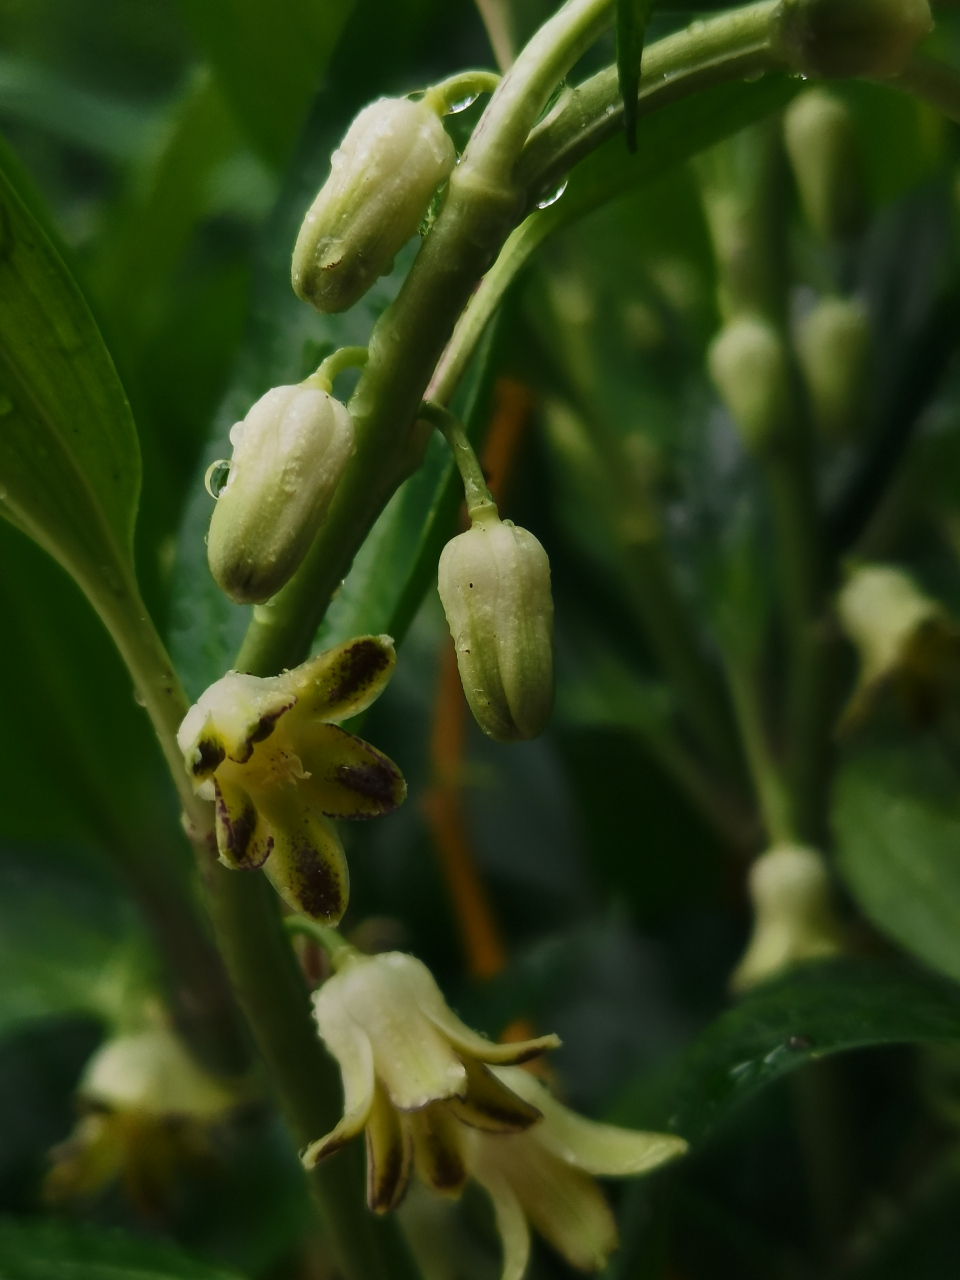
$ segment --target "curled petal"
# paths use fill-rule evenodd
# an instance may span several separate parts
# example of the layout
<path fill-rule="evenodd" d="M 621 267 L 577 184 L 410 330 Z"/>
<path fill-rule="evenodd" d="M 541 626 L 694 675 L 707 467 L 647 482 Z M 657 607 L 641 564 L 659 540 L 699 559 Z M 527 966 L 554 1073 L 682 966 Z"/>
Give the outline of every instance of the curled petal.
<path fill-rule="evenodd" d="M 285 788 L 257 794 L 257 804 L 273 835 L 274 844 L 264 870 L 278 892 L 292 909 L 320 923 L 336 924 L 343 915 L 349 896 L 349 874 L 342 846 L 334 828 L 326 819 L 304 807 L 292 791 Z"/>
<path fill-rule="evenodd" d="M 524 1131 L 542 1119 L 541 1111 L 504 1086 L 483 1064 L 467 1059 L 464 1064 L 467 1070 L 468 1088 L 464 1098 L 453 1097 L 447 1104 L 453 1115 L 468 1126 L 492 1133 L 515 1133 Z"/>
<path fill-rule="evenodd" d="M 517 1197 L 506 1179 L 490 1170 L 485 1172 L 481 1181 L 491 1198 L 503 1255 L 503 1265 L 501 1280 L 523 1280 L 528 1265 L 531 1245 L 530 1230 L 526 1216 Z"/>
<path fill-rule="evenodd" d="M 329 980 L 314 997 L 317 1023 L 325 1040 L 329 1011 L 335 1007 L 345 1010 L 364 1029 L 374 1047 L 377 1074 L 395 1107 L 404 1111 L 415 1111 L 436 1100 L 464 1094 L 467 1089 L 466 1068 L 447 1041 L 420 1012 L 408 989 L 389 963 L 394 953 L 372 957 L 359 957 Z"/>
<path fill-rule="evenodd" d="M 585 1271 L 594 1271 L 602 1268 L 618 1243 L 615 1221 L 603 1193 L 591 1177 L 565 1163 L 550 1152 L 538 1141 L 542 1126 L 526 1134 L 496 1137 L 468 1131 L 472 1152 L 469 1157 L 471 1172 L 489 1191 L 495 1203 L 504 1183 L 508 1184 L 530 1222 L 571 1265 Z"/>
<path fill-rule="evenodd" d="M 273 834 L 258 812 L 252 798 L 241 788 L 226 779 L 216 778 L 214 782 L 215 792 L 216 838 L 221 862 L 233 869 L 250 870 L 262 866 L 273 849 L 274 841 Z"/>
<path fill-rule="evenodd" d="M 459 1196 L 467 1178 L 467 1170 L 459 1142 L 458 1125 L 445 1103 L 434 1103 L 402 1119 L 412 1137 L 414 1165 L 421 1181 L 437 1194 L 455 1198 Z"/>
<path fill-rule="evenodd" d="M 306 775 L 298 783 L 301 793 L 309 804 L 329 817 L 352 819 L 373 817 L 393 811 L 401 804 L 406 794 L 406 785 L 400 771 L 390 760 L 361 739 L 334 725 L 315 722 L 299 731 L 297 742 Z"/>
<path fill-rule="evenodd" d="M 178 741 L 188 772 L 198 783 L 212 776 L 225 758 L 241 764 L 249 760 L 257 743 L 270 736 L 280 718 L 295 706 L 297 698 L 288 675 L 269 678 L 260 678 L 236 672 L 229 672 L 207 689 L 190 709 L 178 730 Z"/>
<path fill-rule="evenodd" d="M 369 1208 L 380 1215 L 397 1207 L 406 1192 L 412 1167 L 413 1155 L 412 1136 L 391 1104 L 384 1090 L 377 1086 L 366 1128 L 367 1168 L 367 1200 Z"/>
<path fill-rule="evenodd" d="M 388 636 L 367 636 L 357 638 L 319 654 L 286 675 L 293 683 L 293 688 L 299 700 L 296 715 L 298 721 L 318 718 L 328 722 L 337 722 L 360 713 L 379 696 L 390 679 L 396 661 L 393 640 Z"/>
<path fill-rule="evenodd" d="M 361 1132 L 370 1117 L 375 1101 L 375 1082 L 373 1052 L 368 1038 L 343 1009 L 338 1007 L 328 1010 L 323 1033 L 326 1046 L 340 1065 L 344 1094 L 344 1113 L 342 1119 L 330 1133 L 310 1144 L 301 1157 L 306 1169 L 312 1169 L 320 1160 L 338 1150 L 347 1142 Z"/>
<path fill-rule="evenodd" d="M 458 1018 L 449 1007 L 427 967 L 413 957 L 400 953 L 390 953 L 391 962 L 402 975 L 426 1018 L 464 1054 L 483 1062 L 494 1064 L 514 1064 L 529 1061 L 546 1051 L 559 1047 L 561 1042 L 556 1035 L 551 1034 L 525 1041 L 501 1044 L 492 1042 L 469 1027 Z"/>
<path fill-rule="evenodd" d="M 543 1113 L 544 1120 L 536 1132 L 537 1142 L 564 1162 L 595 1176 L 619 1177 L 644 1173 L 683 1154 L 689 1145 L 683 1138 L 670 1134 L 636 1131 L 595 1122 L 577 1114 L 556 1101 L 546 1088 L 526 1071 L 509 1067 L 495 1069 L 498 1079 Z"/>

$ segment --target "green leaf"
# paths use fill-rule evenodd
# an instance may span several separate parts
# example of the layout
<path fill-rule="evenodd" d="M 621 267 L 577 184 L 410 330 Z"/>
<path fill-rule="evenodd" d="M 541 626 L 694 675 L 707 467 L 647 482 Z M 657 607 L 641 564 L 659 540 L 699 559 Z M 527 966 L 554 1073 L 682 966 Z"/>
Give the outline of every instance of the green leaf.
<path fill-rule="evenodd" d="M 884 932 L 935 969 L 960 980 L 960 778 L 958 770 L 934 740 L 917 738 L 904 745 L 877 747 L 862 750 L 844 762 L 835 785 L 832 817 L 839 869 L 864 912 Z"/>
<path fill-rule="evenodd" d="M 108 352 L 82 294 L 42 230 L 5 175 L 0 172 L 0 512 L 26 532 L 81 580 L 95 578 L 113 589 L 131 564 L 134 525 L 140 484 L 139 447 L 129 406 Z"/>
<path fill-rule="evenodd" d="M 0 1223 L 0 1272 L 6 1280 L 240 1280 L 238 1274 L 192 1258 L 169 1245 L 115 1231 L 107 1231 L 86 1227 L 67 1227 L 48 1221 L 26 1221 L 8 1220 Z"/>
<path fill-rule="evenodd" d="M 224 92 L 252 145 L 268 163 L 279 166 L 287 159 L 302 126 L 319 80 L 356 0 L 277 0 L 266 7 L 261 0 L 181 0 L 181 7 L 197 41 L 213 67 Z"/>
<path fill-rule="evenodd" d="M 27 852 L 0 845 L 0 991 L 0 1034 L 38 1018 L 79 1014 L 94 1016 L 111 1026 L 139 1025 L 144 999 L 155 994 L 157 985 L 150 949 L 133 910 L 114 883 L 92 869 L 55 855 L 49 850 Z"/>
<path fill-rule="evenodd" d="M 618 84 L 624 108 L 624 123 L 628 148 L 632 154 L 637 148 L 637 131 L 638 97 L 642 55 L 646 30 L 653 6 L 653 0 L 617 0 L 616 13 L 616 31 Z"/>
<path fill-rule="evenodd" d="M 618 1123 L 665 1125 L 694 1143 L 703 1141 L 742 1104 L 779 1079 L 815 1058 L 865 1047 L 912 1042 L 960 1043 L 960 993 L 943 983 L 904 968 L 850 961 L 838 961 L 807 966 L 778 981 L 762 986 L 717 1018 L 681 1060 L 665 1097 L 652 1115 L 648 1103 L 625 1101 L 614 1114 Z"/>

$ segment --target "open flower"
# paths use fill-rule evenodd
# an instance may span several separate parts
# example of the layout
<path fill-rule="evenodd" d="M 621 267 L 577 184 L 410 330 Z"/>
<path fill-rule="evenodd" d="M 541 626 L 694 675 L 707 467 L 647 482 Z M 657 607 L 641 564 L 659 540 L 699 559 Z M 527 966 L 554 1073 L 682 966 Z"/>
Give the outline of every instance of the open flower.
<path fill-rule="evenodd" d="M 406 786 L 397 766 L 367 743 L 339 727 L 337 722 L 359 713 L 376 698 L 388 682 L 396 659 L 391 638 L 366 636 L 335 647 L 278 676 L 265 679 L 232 671 L 205 691 L 181 724 L 177 738 L 196 791 L 216 803 L 216 838 L 221 862 L 233 869 L 263 868 L 290 907 L 319 922 L 332 923 L 341 918 L 348 899 L 348 873 L 341 843 L 329 818 L 369 818 L 392 811 L 405 799 Z"/>
<path fill-rule="evenodd" d="M 531 1225 L 573 1266 L 586 1271 L 600 1270 L 619 1243 L 614 1216 L 594 1177 L 619 1177 L 643 1174 L 685 1153 L 688 1143 L 676 1135 L 629 1130 L 588 1120 L 560 1104 L 529 1072 L 513 1067 L 493 1068 L 498 1081 L 542 1114 L 542 1121 L 521 1134 L 496 1136 L 461 1126 L 460 1139 L 469 1174 L 486 1189 L 493 1203 L 504 1254 L 502 1280 L 521 1280 L 529 1258 Z"/>
<path fill-rule="evenodd" d="M 308 1169 L 365 1129 L 366 1133 L 368 1203 L 382 1214 L 400 1202 L 413 1171 L 434 1193 L 456 1197 L 471 1176 L 491 1195 L 504 1251 L 503 1280 L 521 1280 L 529 1255 L 531 1223 L 570 1263 L 588 1271 L 600 1268 L 618 1243 L 614 1220 L 606 1200 L 591 1175 L 620 1176 L 643 1173 L 683 1153 L 687 1142 L 673 1135 L 634 1132 L 588 1121 L 560 1105 L 535 1078 L 515 1065 L 560 1044 L 553 1035 L 518 1043 L 494 1044 L 470 1029 L 451 1012 L 428 969 L 413 957 L 394 952 L 367 958 L 345 947 L 333 957 L 339 971 L 314 995 L 316 1015 L 322 1038 L 340 1064 L 344 1088 L 344 1117 L 332 1132 L 309 1146 L 302 1158 Z"/>
<path fill-rule="evenodd" d="M 178 1171 L 185 1165 L 210 1163 L 209 1130 L 224 1119 L 241 1101 L 237 1092 L 205 1071 L 166 1024 L 159 1022 L 143 1030 L 110 1038 L 89 1060 L 77 1091 L 81 1115 L 69 1139 L 55 1148 L 44 1188 L 47 1199 L 55 1203 L 95 1194 L 117 1178 L 121 1181 L 129 1199 L 142 1213 L 153 1214 L 165 1207 Z"/>
<path fill-rule="evenodd" d="M 459 1194 L 467 1176 L 458 1130 L 462 1124 L 499 1134 L 522 1131 L 540 1119 L 540 1112 L 500 1082 L 488 1065 L 522 1063 L 560 1044 L 554 1034 L 513 1044 L 495 1044 L 466 1026 L 447 1005 L 429 970 L 417 959 L 395 951 L 367 957 L 346 948 L 335 957 L 340 969 L 314 995 L 315 1013 L 321 1036 L 341 1067 L 344 1090 L 344 1117 L 331 1133 L 311 1144 L 302 1157 L 308 1169 L 366 1129 L 368 1202 L 375 1211 L 384 1212 L 400 1202 L 414 1165 L 424 1182 L 440 1194 Z"/>

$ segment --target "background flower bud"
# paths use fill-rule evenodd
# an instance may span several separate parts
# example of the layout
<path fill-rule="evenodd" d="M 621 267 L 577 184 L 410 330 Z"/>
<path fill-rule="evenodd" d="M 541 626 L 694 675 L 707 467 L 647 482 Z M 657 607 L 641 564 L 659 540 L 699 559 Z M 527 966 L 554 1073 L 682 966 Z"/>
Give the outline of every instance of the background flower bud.
<path fill-rule="evenodd" d="M 748 879 L 748 886 L 755 913 L 754 930 L 747 950 L 731 979 L 732 989 L 742 991 L 768 979 L 793 965 L 838 954 L 841 949 L 841 936 L 832 908 L 829 875 L 821 854 L 813 849 L 797 845 L 779 845 L 764 853 L 752 866 Z"/>
<path fill-rule="evenodd" d="M 744 316 L 725 325 L 714 339 L 708 353 L 709 371 L 716 387 L 740 431 L 747 448 L 753 450 L 761 449 L 790 418 L 790 389 L 788 368 L 782 341 L 772 324 L 757 316 Z"/>
<path fill-rule="evenodd" d="M 553 696 L 552 629 L 553 617 L 549 561 L 539 541 L 530 532 L 491 515 L 475 520 L 471 529 L 448 542 L 439 561 L 438 584 L 440 596 L 455 645 L 462 684 L 473 715 L 484 732 L 501 742 L 532 738 L 541 732 L 551 711 Z"/>
<path fill-rule="evenodd" d="M 863 415 L 870 337 L 869 320 L 864 306 L 856 299 L 824 298 L 802 319 L 797 331 L 797 353 L 809 394 L 816 425 L 826 438 L 836 441 L 853 433 Z"/>
<path fill-rule="evenodd" d="M 360 111 L 333 157 L 330 175 L 307 213 L 293 253 L 292 282 L 296 294 L 322 312 L 340 312 L 355 304 L 379 276 L 390 270 L 395 253 L 416 233 L 436 189 L 449 176 L 456 159 L 455 148 L 434 109 L 424 101 L 382 98 Z"/>
<path fill-rule="evenodd" d="M 915 46 L 932 29 L 933 21 L 927 0 L 785 0 L 780 10 L 779 35 L 781 49 L 790 63 L 804 75 L 830 77 L 891 75 L 900 70 Z"/>
<path fill-rule="evenodd" d="M 230 435 L 235 445 L 229 476 L 213 511 L 208 538 L 208 562 L 217 584 L 235 601 L 256 603 L 267 600 L 281 588 L 299 566 L 329 506 L 345 466 L 354 449 L 354 423 L 345 406 L 324 391 L 302 385 L 275 387 L 263 396 Z"/>
<path fill-rule="evenodd" d="M 859 153 L 852 119 L 846 104 L 833 93 L 817 88 L 801 95 L 787 108 L 784 118 L 784 137 L 805 217 L 812 228 L 825 240 L 853 235 L 862 227 L 866 210 L 866 201 Z"/>

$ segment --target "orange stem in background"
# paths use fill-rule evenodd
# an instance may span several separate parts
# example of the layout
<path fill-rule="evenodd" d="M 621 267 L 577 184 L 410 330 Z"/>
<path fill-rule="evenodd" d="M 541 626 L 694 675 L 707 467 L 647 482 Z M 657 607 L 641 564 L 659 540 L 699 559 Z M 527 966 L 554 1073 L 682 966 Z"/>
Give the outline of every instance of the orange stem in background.
<path fill-rule="evenodd" d="M 485 888 L 476 868 L 468 839 L 462 795 L 463 762 L 467 708 L 458 673 L 455 651 L 451 642 L 443 647 L 431 743 L 431 755 L 434 783 L 422 800 L 455 912 L 471 975 L 481 980 L 492 977 L 506 966 L 506 949 Z M 481 460 L 489 488 L 498 505 L 502 502 L 505 489 L 533 400 L 526 386 L 510 378 L 500 378 L 496 384 L 494 411 Z"/>

